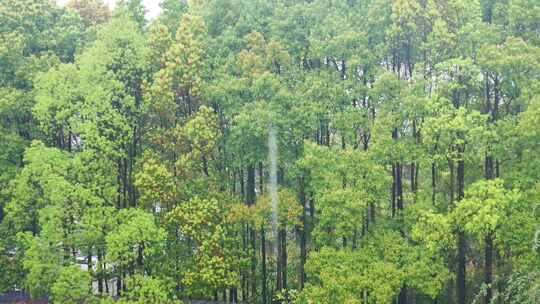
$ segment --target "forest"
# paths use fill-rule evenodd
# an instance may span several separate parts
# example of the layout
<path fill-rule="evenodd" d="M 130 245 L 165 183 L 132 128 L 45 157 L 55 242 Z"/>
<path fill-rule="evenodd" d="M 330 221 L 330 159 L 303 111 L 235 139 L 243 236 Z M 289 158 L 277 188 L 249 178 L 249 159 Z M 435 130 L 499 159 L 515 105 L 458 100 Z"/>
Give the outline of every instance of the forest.
<path fill-rule="evenodd" d="M 118 0 L 114 8 L 101 0 L 1 0 L 0 5 L 0 295 L 18 293 L 41 303 L 94 304 L 179 304 L 184 303 L 311 304 L 540 304 L 540 0 L 161 0 L 159 16 L 149 19 L 142 0 Z"/>

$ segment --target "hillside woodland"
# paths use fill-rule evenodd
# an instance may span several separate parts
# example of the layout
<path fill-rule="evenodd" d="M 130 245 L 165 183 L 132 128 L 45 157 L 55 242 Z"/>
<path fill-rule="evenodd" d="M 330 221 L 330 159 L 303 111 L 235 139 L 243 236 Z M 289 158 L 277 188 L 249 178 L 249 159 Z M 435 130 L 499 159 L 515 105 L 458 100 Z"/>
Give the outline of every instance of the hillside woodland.
<path fill-rule="evenodd" d="M 188 303 L 193 299 L 227 303 L 364 304 L 540 304 L 540 0 L 162 0 L 160 16 L 148 21 L 141 0 L 119 0 L 113 11 L 100 0 L 71 0 L 62 6 L 51 0 L 1 0 L 0 5 L 0 293 L 19 290 L 52 303 Z"/>

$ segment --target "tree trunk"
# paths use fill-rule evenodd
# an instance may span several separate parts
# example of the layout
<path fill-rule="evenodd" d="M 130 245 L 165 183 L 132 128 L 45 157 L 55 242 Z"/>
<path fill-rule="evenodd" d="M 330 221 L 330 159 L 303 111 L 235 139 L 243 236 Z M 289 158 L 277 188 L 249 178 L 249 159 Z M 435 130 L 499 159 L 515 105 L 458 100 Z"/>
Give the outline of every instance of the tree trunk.
<path fill-rule="evenodd" d="M 121 297 L 122 284 L 121 281 L 121 275 L 119 275 L 116 281 L 117 296 L 120 297 Z"/>
<path fill-rule="evenodd" d="M 485 158 L 485 178 L 488 179 L 493 179 L 494 175 L 494 171 L 493 158 L 492 156 L 488 154 Z M 487 153 L 489 153 L 488 151 Z"/>
<path fill-rule="evenodd" d="M 431 166 L 431 174 L 432 184 L 431 182 L 432 190 L 432 202 L 433 206 L 435 204 L 436 194 L 436 164 L 433 162 Z"/>
<path fill-rule="evenodd" d="M 450 173 L 449 188 L 450 188 L 448 192 L 449 192 L 449 198 L 451 203 L 454 204 L 455 202 L 455 172 L 454 168 L 455 166 L 453 160 L 449 159 L 448 162 L 448 166 Z"/>
<path fill-rule="evenodd" d="M 248 288 L 248 284 L 247 275 L 245 269 L 242 269 L 241 274 L 241 290 L 242 298 L 243 302 L 247 302 L 248 298 L 247 294 Z M 243 252 L 247 252 L 247 242 L 248 232 L 247 234 L 248 229 L 247 225 L 243 224 L 242 231 L 242 246 Z"/>
<path fill-rule="evenodd" d="M 461 229 L 458 232 L 458 248 L 457 291 L 458 304 L 465 304 L 466 294 L 466 255 L 465 253 L 466 241 L 464 233 Z M 464 196 L 464 178 L 465 170 L 463 156 L 464 148 L 459 146 L 458 151 L 460 158 L 458 162 L 457 175 L 457 195 L 458 201 L 462 200 Z"/>
<path fill-rule="evenodd" d="M 250 229 L 250 233 L 251 247 L 253 253 L 252 257 L 251 266 L 251 293 L 252 299 L 256 299 L 257 295 L 257 291 L 256 272 L 257 258 L 256 237 L 255 230 L 252 226 Z"/>
<path fill-rule="evenodd" d="M 405 286 L 403 286 L 400 291 L 400 292 L 398 296 L 398 304 L 407 304 L 407 287 Z"/>
<path fill-rule="evenodd" d="M 140 269 L 144 275 L 144 270 L 143 266 L 144 262 L 143 260 L 144 244 L 139 244 L 138 249 L 137 261 L 137 265 Z"/>
<path fill-rule="evenodd" d="M 98 289 L 98 293 L 101 294 L 103 293 L 103 286 L 102 267 L 102 251 L 99 249 L 98 248 L 97 255 L 98 260 L 97 267 L 97 271 Z"/>
<path fill-rule="evenodd" d="M 267 277 L 266 256 L 266 243 L 265 230 L 263 226 L 261 229 L 261 252 L 262 280 L 261 284 L 262 290 L 262 303 L 265 304 L 267 303 Z"/>
<path fill-rule="evenodd" d="M 281 262 L 282 266 L 281 267 L 282 273 L 281 278 L 282 276 L 282 287 L 283 289 L 287 289 L 287 237 L 286 228 L 284 227 L 281 231 Z"/>
<path fill-rule="evenodd" d="M 262 162 L 259 162 L 259 166 L 258 170 L 259 176 L 259 189 L 261 196 L 264 192 L 264 175 L 263 166 Z"/>
<path fill-rule="evenodd" d="M 392 164 L 392 180 L 391 199 L 391 216 L 394 217 L 395 217 L 396 213 L 396 187 L 396 168 L 395 164 Z"/>
<path fill-rule="evenodd" d="M 245 170 L 241 169 L 239 174 L 240 176 L 240 193 L 243 199 L 244 198 L 246 197 L 245 192 L 245 188 L 244 175 L 244 171 Z"/>
<path fill-rule="evenodd" d="M 122 163 L 121 159 L 118 159 L 117 162 L 118 169 L 117 180 L 118 189 L 117 190 L 117 207 L 118 209 L 122 209 L 124 207 L 122 203 L 122 194 L 121 196 L 122 190 L 122 167 Z"/>
<path fill-rule="evenodd" d="M 123 163 L 122 182 L 122 187 L 123 203 L 124 207 L 128 207 L 128 183 L 127 176 L 128 172 L 127 163 L 127 159 L 125 156 L 123 159 Z"/>
<path fill-rule="evenodd" d="M 459 231 L 457 239 L 458 239 L 458 249 L 457 280 L 457 304 L 465 304 L 466 298 L 466 267 L 465 244 L 465 236 L 463 232 Z"/>
<path fill-rule="evenodd" d="M 400 213 L 403 211 L 403 194 L 402 171 L 402 165 L 397 161 L 393 166 L 393 181 L 392 206 L 393 210 L 392 211 L 392 215 L 395 216 L 395 212 L 396 208 Z M 397 128 L 394 128 L 392 134 L 393 140 L 397 140 L 399 136 Z"/>
<path fill-rule="evenodd" d="M 257 258 L 256 237 L 255 228 L 250 226 L 249 231 L 249 237 L 251 244 L 252 255 L 251 264 L 251 295 L 252 299 L 256 298 L 257 285 L 256 280 L 256 270 Z M 254 166 L 250 164 L 247 169 L 247 185 L 246 202 L 248 206 L 254 205 L 256 196 L 255 189 L 255 170 Z"/>
<path fill-rule="evenodd" d="M 276 241 L 277 254 L 276 259 L 276 291 L 280 291 L 283 289 L 282 280 L 282 261 L 281 263 L 282 256 L 281 235 L 281 229 L 279 229 Z"/>
<path fill-rule="evenodd" d="M 485 303 L 488 304 L 491 302 L 492 298 L 493 267 L 493 235 L 490 233 L 485 236 L 485 249 L 484 247 L 485 255 L 484 283 L 486 286 L 486 290 Z M 490 124 L 494 124 L 497 120 L 500 100 L 499 77 L 496 75 L 494 76 L 493 93 L 494 98 L 492 107 L 488 106 L 486 110 L 491 111 Z M 490 151 L 488 151 L 485 158 L 485 178 L 488 180 L 492 180 L 499 175 L 498 161 L 496 161 Z M 489 105 L 489 95 L 486 95 L 488 100 L 487 105 Z M 498 167 L 494 167 L 496 163 Z"/>
<path fill-rule="evenodd" d="M 300 191 L 299 196 L 302 207 L 302 214 L 301 216 L 302 226 L 300 230 L 300 267 L 299 280 L 300 290 L 303 290 L 305 283 L 305 264 L 307 259 L 306 240 L 306 231 L 307 227 L 306 214 L 306 199 L 305 190 L 304 177 L 302 176 L 299 181 L 299 185 Z"/>
<path fill-rule="evenodd" d="M 402 166 L 399 162 L 396 165 L 396 192 L 397 208 L 401 215 L 402 213 L 404 208 L 403 193 L 402 172 Z"/>
<path fill-rule="evenodd" d="M 492 287 L 491 285 L 493 281 L 493 237 L 491 233 L 485 236 L 485 283 L 487 287 L 486 294 L 485 303 L 487 304 L 491 303 L 492 297 Z"/>
<path fill-rule="evenodd" d="M 230 290 L 230 299 L 231 303 L 235 304 L 238 303 L 238 298 L 237 289 L 236 287 L 232 287 Z"/>
<path fill-rule="evenodd" d="M 413 161 L 410 166 L 411 166 L 411 173 L 410 177 L 411 181 L 411 192 L 414 194 L 416 194 L 416 188 L 414 179 L 416 178 L 416 165 Z"/>
<path fill-rule="evenodd" d="M 87 268 L 90 275 L 91 276 L 93 276 L 93 272 L 92 255 L 92 250 L 90 247 L 89 250 L 87 257 Z"/>
<path fill-rule="evenodd" d="M 246 200 L 246 204 L 250 206 L 254 204 L 255 202 L 256 195 L 255 194 L 255 170 L 253 165 L 248 165 L 247 170 L 247 187 Z"/>

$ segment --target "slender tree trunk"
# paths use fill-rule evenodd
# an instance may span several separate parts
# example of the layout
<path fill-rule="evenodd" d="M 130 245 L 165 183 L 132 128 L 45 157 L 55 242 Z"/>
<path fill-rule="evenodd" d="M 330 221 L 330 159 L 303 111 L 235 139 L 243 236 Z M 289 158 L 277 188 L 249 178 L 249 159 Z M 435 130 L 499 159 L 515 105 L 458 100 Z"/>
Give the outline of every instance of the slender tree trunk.
<path fill-rule="evenodd" d="M 255 204 L 255 197 L 256 199 L 255 190 L 255 170 L 252 164 L 247 167 L 247 186 L 246 201 L 247 205 L 251 206 L 251 205 Z"/>
<path fill-rule="evenodd" d="M 122 190 L 122 168 L 122 164 L 121 159 L 118 159 L 117 162 L 118 169 L 117 180 L 118 189 L 117 190 L 117 208 L 120 209 L 124 207 L 122 203 L 122 194 L 121 196 Z"/>
<path fill-rule="evenodd" d="M 123 203 L 124 207 L 128 207 L 128 185 L 127 176 L 128 172 L 127 163 L 127 159 L 125 156 L 123 159 L 123 164 L 122 181 L 123 189 L 122 187 Z"/>
<path fill-rule="evenodd" d="M 309 214 L 312 222 L 314 220 L 315 210 L 315 202 L 313 197 L 313 193 L 310 194 L 309 205 Z"/>
<path fill-rule="evenodd" d="M 261 252 L 262 280 L 261 284 L 262 290 L 262 303 L 265 304 L 267 303 L 267 276 L 266 255 L 266 241 L 265 230 L 263 226 L 261 229 Z"/>
<path fill-rule="evenodd" d="M 392 164 L 392 180 L 391 199 L 391 213 L 392 217 L 395 217 L 396 213 L 396 191 L 397 193 L 396 186 L 396 168 L 395 164 Z"/>
<path fill-rule="evenodd" d="M 128 171 L 128 189 L 129 199 L 131 206 L 136 207 L 137 205 L 137 199 L 133 181 L 133 173 L 134 163 L 137 153 L 137 126 L 134 126 L 132 135 L 133 137 L 131 144 L 129 148 L 128 155 L 129 160 L 128 163 L 129 164 Z"/>
<path fill-rule="evenodd" d="M 458 257 L 457 272 L 457 304 L 466 304 L 466 267 L 465 244 L 465 236 L 462 231 L 458 231 L 457 239 L 458 243 L 458 254 L 457 259 Z"/>
<path fill-rule="evenodd" d="M 230 190 L 232 194 L 236 194 L 237 192 L 237 180 L 236 175 L 237 177 L 237 173 L 236 169 L 233 168 L 231 173 L 232 177 L 232 180 L 230 184 Z"/>
<path fill-rule="evenodd" d="M 232 287 L 230 290 L 231 298 L 231 303 L 235 304 L 238 303 L 238 298 L 237 289 L 236 287 Z"/>
<path fill-rule="evenodd" d="M 356 250 L 357 248 L 358 230 L 356 227 L 354 230 L 352 244 L 352 250 Z M 367 224 L 367 216 L 364 216 L 363 222 L 364 222 L 366 222 L 366 226 Z M 362 225 L 362 230 L 364 230 L 365 224 L 364 226 L 364 223 Z"/>
<path fill-rule="evenodd" d="M 240 178 L 240 191 L 242 198 L 246 198 L 245 189 L 244 174 L 244 170 L 242 169 L 240 169 L 240 174 L 239 172 Z"/>
<path fill-rule="evenodd" d="M 466 294 L 466 255 L 465 251 L 466 243 L 464 232 L 460 229 L 457 236 L 458 240 L 458 248 L 457 291 L 458 304 L 465 304 Z M 457 177 L 457 194 L 458 202 L 462 200 L 464 196 L 464 189 L 465 169 L 463 157 L 464 147 L 458 147 L 458 154 L 460 155 L 460 159 L 458 160 Z"/>
<path fill-rule="evenodd" d="M 413 161 L 410 166 L 411 166 L 411 173 L 410 177 L 411 181 L 411 192 L 414 194 L 416 194 L 416 187 L 414 179 L 416 178 L 416 165 Z"/>
<path fill-rule="evenodd" d="M 401 213 L 403 209 L 403 194 L 402 171 L 402 167 L 401 163 L 397 162 L 393 166 L 393 190 L 392 201 L 393 199 L 392 205 L 393 209 L 392 211 L 392 215 L 395 216 L 395 212 L 396 208 Z M 399 136 L 397 128 L 394 128 L 392 134 L 393 140 L 397 140 Z"/>
<path fill-rule="evenodd" d="M 242 286 L 241 290 L 242 298 L 243 302 L 246 302 L 248 299 L 247 293 L 248 289 L 248 284 L 247 277 L 245 269 L 244 268 L 241 272 L 241 286 Z M 243 224 L 242 231 L 242 242 L 243 252 L 247 252 L 247 233 L 248 229 L 247 225 Z"/>
<path fill-rule="evenodd" d="M 89 248 L 89 251 L 87 255 L 87 268 L 89 273 L 92 278 L 93 275 L 93 271 L 92 254 L 92 250 L 93 249 Z"/>
<path fill-rule="evenodd" d="M 325 132 L 326 136 L 325 143 L 326 146 L 330 146 L 330 136 L 329 123 L 327 120 L 325 123 Z"/>
<path fill-rule="evenodd" d="M 485 236 L 485 283 L 487 286 L 485 302 L 486 304 L 490 304 L 492 299 L 492 293 L 493 273 L 493 237 L 491 233 Z"/>
<path fill-rule="evenodd" d="M 252 299 L 256 299 L 257 295 L 257 287 L 256 272 L 257 258 L 256 237 L 255 230 L 252 226 L 250 229 L 250 233 L 251 249 L 253 253 L 252 257 L 251 266 L 251 295 Z"/>
<path fill-rule="evenodd" d="M 241 277 L 242 285 L 242 299 L 245 303 L 248 301 L 249 283 L 248 275 L 247 271 L 243 268 Z M 243 252 L 248 252 L 249 229 L 249 225 L 243 223 L 242 232 L 242 242 Z M 245 183 L 245 179 L 244 181 L 245 176 L 243 167 L 239 171 L 240 183 L 240 190 L 242 198 L 246 199 L 246 204 L 248 203 L 247 200 L 246 190 Z"/>
<path fill-rule="evenodd" d="M 416 201 L 417 188 L 418 168 L 419 165 L 415 162 L 413 161 L 411 164 L 410 178 L 411 182 L 411 191 L 414 195 L 414 200 Z M 412 131 L 415 142 L 418 145 L 420 142 L 419 133 L 417 130 L 416 120 L 413 120 L 413 129 Z"/>
<path fill-rule="evenodd" d="M 371 202 L 370 204 L 369 202 L 369 215 L 366 227 L 366 230 L 368 230 L 369 226 L 369 224 L 374 225 L 376 221 L 376 211 L 375 204 Z"/>
<path fill-rule="evenodd" d="M 111 294 L 109 287 L 109 277 L 107 273 L 107 264 L 102 261 L 101 268 L 103 272 L 102 271 L 102 276 L 104 280 L 105 284 L 105 290 L 106 294 Z M 101 252 L 102 260 L 105 255 L 105 253 L 103 249 Z"/>
<path fill-rule="evenodd" d="M 485 303 L 488 304 L 491 302 L 492 298 L 493 267 L 493 235 L 490 233 L 485 236 L 484 253 L 485 253 L 484 270 L 484 283 L 487 289 L 486 290 Z M 493 90 L 493 103 L 491 106 L 489 101 L 490 95 L 486 94 L 487 101 L 486 104 L 486 110 L 490 116 L 490 124 L 494 124 L 498 118 L 498 112 L 500 99 L 499 78 L 496 74 L 494 77 Z M 485 159 L 485 178 L 490 181 L 499 175 L 498 161 L 496 161 L 490 151 L 487 151 Z M 489 89 L 489 80 L 486 83 L 486 93 Z M 495 164 L 497 164 L 497 168 L 495 168 Z"/>
<path fill-rule="evenodd" d="M 262 162 L 259 162 L 259 166 L 258 170 L 259 176 L 259 189 L 261 196 L 264 192 L 264 175 L 263 166 Z"/>
<path fill-rule="evenodd" d="M 404 208 L 403 193 L 402 170 L 402 166 L 400 163 L 396 164 L 396 189 L 397 209 L 398 209 L 401 214 Z"/>
<path fill-rule="evenodd" d="M 256 275 L 257 257 L 256 238 L 255 229 L 252 227 L 250 227 L 250 233 L 251 249 L 253 253 L 251 263 L 251 298 L 255 300 L 257 296 L 257 284 Z"/>
<path fill-rule="evenodd" d="M 449 172 L 450 170 L 449 191 L 450 201 L 453 205 L 455 202 L 455 178 L 454 161 L 450 159 L 448 161 Z"/>
<path fill-rule="evenodd" d="M 281 252 L 282 256 L 281 258 L 282 268 L 281 266 L 282 274 L 282 287 L 283 289 L 287 289 L 287 235 L 285 226 L 282 230 L 281 235 L 281 240 L 282 246 L 281 244 L 282 249 Z"/>
<path fill-rule="evenodd" d="M 403 286 L 400 291 L 399 295 L 398 296 L 398 304 L 407 304 L 407 287 L 405 286 Z"/>
<path fill-rule="evenodd" d="M 458 197 L 458 201 L 462 200 L 464 196 L 464 177 L 465 171 L 464 162 L 463 160 L 459 160 L 458 162 L 457 173 L 457 183 Z"/>
<path fill-rule="evenodd" d="M 103 293 L 103 288 L 102 263 L 102 252 L 99 248 L 97 251 L 97 257 L 98 261 L 97 266 L 97 273 L 98 289 L 98 293 L 101 294 Z"/>
<path fill-rule="evenodd" d="M 121 280 L 122 282 L 121 275 L 119 275 L 116 281 L 117 296 L 120 297 L 121 297 L 122 285 Z"/>
<path fill-rule="evenodd" d="M 144 248 L 144 244 L 139 244 L 138 249 L 137 261 L 137 265 L 142 272 L 143 274 L 144 272 L 144 265 L 143 256 Z"/>
<path fill-rule="evenodd" d="M 490 233 L 485 236 L 484 253 L 485 253 L 484 268 L 484 283 L 486 286 L 486 290 L 485 303 L 488 304 L 491 302 L 492 296 L 492 286 L 491 286 L 493 279 L 493 237 Z M 492 156 L 486 156 L 485 163 L 485 178 L 489 180 L 494 179 L 495 177 L 493 158 Z"/>
<path fill-rule="evenodd" d="M 281 262 L 282 256 L 281 235 L 281 229 L 279 229 L 276 241 L 277 254 L 276 259 L 276 291 L 280 291 L 283 289 L 282 280 L 282 260 Z"/>
<path fill-rule="evenodd" d="M 487 154 L 485 158 L 485 178 L 488 179 L 493 179 L 494 175 L 494 167 L 493 158 L 491 155 Z"/>
<path fill-rule="evenodd" d="M 70 129 L 68 132 L 68 152 L 72 152 L 72 133 Z"/>
<path fill-rule="evenodd" d="M 304 178 L 305 177 L 301 176 L 299 182 L 299 189 L 300 187 L 299 199 L 302 206 L 302 214 L 301 216 L 302 226 L 300 230 L 300 267 L 299 280 L 300 290 L 303 290 L 305 283 L 305 264 L 307 259 L 306 240 L 306 231 L 307 227 L 306 214 L 306 200 Z"/>
<path fill-rule="evenodd" d="M 431 178 L 432 184 L 431 182 L 432 190 L 432 202 L 433 206 L 435 204 L 436 196 L 436 165 L 434 161 L 431 166 Z"/>
<path fill-rule="evenodd" d="M 252 299 L 256 299 L 257 292 L 256 273 L 257 258 L 256 237 L 255 228 L 250 226 L 249 233 L 249 237 L 251 244 L 252 255 L 251 264 L 251 295 Z M 250 164 L 247 169 L 247 190 L 246 201 L 248 206 L 254 205 L 256 196 L 255 189 L 255 170 L 254 166 Z"/>
<path fill-rule="evenodd" d="M 206 177 L 208 177 L 209 176 L 208 161 L 205 155 L 202 156 L 203 172 Z"/>

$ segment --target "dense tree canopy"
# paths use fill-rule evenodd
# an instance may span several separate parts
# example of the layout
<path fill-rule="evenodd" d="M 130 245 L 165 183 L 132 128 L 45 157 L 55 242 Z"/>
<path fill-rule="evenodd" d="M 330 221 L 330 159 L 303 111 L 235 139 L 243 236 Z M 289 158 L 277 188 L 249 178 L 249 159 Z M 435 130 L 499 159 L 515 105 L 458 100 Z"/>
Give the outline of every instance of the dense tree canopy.
<path fill-rule="evenodd" d="M 0 293 L 17 290 L 56 303 L 180 303 L 202 298 L 230 303 L 361 304 L 454 303 L 517 304 L 540 303 L 540 1 L 536 0 L 275 0 L 161 0 L 161 15 L 149 21 L 141 0 L 121 0 L 112 12 L 102 0 L 69 0 L 63 7 L 50 0 L 4 0 L 0 2 Z"/>

